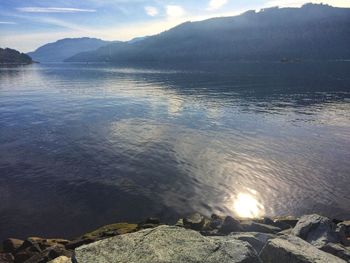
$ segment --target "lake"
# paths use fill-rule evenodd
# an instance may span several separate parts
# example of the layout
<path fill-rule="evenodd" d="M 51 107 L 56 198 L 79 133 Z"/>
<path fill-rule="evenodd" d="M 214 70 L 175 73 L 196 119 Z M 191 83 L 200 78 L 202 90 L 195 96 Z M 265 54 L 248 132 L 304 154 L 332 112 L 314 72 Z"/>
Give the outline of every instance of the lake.
<path fill-rule="evenodd" d="M 212 213 L 227 214 L 243 217 L 298 215 L 315 212 L 335 218 L 350 218 L 350 60 L 329 62 L 277 63 L 244 63 L 161 66 L 151 65 L 136 67 L 101 64 L 36 64 L 28 66 L 0 68 L 0 238 L 35 236 L 72 238 L 103 225 L 121 221 L 138 222 L 150 216 L 158 217 L 164 222 L 175 222 L 178 217 L 194 212 L 199 212 L 208 216 Z"/>

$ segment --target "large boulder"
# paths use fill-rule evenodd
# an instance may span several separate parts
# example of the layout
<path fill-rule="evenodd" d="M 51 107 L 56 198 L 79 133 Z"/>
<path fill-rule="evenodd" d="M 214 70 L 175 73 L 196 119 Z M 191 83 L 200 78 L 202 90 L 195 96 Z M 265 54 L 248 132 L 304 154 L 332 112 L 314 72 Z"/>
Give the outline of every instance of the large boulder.
<path fill-rule="evenodd" d="M 329 243 L 336 243 L 340 242 L 340 238 L 336 232 L 336 226 L 329 218 L 321 216 L 316 214 L 311 214 L 313 215 L 308 215 L 302 216 L 296 225 L 293 229 L 291 233 L 296 236 L 301 238 L 315 246 L 320 248 Z"/>
<path fill-rule="evenodd" d="M 11 238 L 10 238 L 3 241 L 3 248 L 4 252 L 8 253 L 12 253 L 16 251 L 19 247 L 21 247 L 24 241 L 22 240 Z"/>
<path fill-rule="evenodd" d="M 344 260 L 330 254 L 322 251 L 305 241 L 300 238 L 293 236 L 285 236 L 272 239 L 268 241 L 263 249 L 260 254 L 260 257 L 264 263 L 328 263 L 347 263 Z"/>
<path fill-rule="evenodd" d="M 219 230 L 220 233 L 226 235 L 233 232 L 238 232 L 242 230 L 242 228 L 239 221 L 230 216 L 226 216 Z"/>
<path fill-rule="evenodd" d="M 135 233 L 117 236 L 106 239 L 87 245 L 81 246 L 75 250 L 75 260 L 79 263 L 96 263 L 117 262 L 140 263 L 152 263 L 175 262 L 198 263 L 202 262 L 211 263 L 236 263 L 240 262 L 249 263 L 260 263 L 259 259 L 253 248 L 246 242 L 234 238 L 206 237 L 195 231 L 174 226 L 160 226 L 156 228 L 143 230 Z"/>
<path fill-rule="evenodd" d="M 266 233 L 251 232 L 247 233 L 243 232 L 238 232 L 240 233 L 233 233 L 227 238 L 234 238 L 239 240 L 248 242 L 254 249 L 257 253 L 258 254 L 260 254 L 261 251 L 269 239 L 275 238 L 275 235 Z"/>
<path fill-rule="evenodd" d="M 189 228 L 195 230 L 200 231 L 203 227 L 205 223 L 205 217 L 202 215 L 198 213 L 194 213 L 196 214 L 193 214 L 184 218 L 183 219 L 183 225 L 185 228 Z"/>
<path fill-rule="evenodd" d="M 55 258 L 54 260 L 47 262 L 50 263 L 72 263 L 71 259 L 69 257 L 63 256 L 59 256 L 61 257 Z"/>
<path fill-rule="evenodd" d="M 329 243 L 325 245 L 320 249 L 326 252 L 334 255 L 347 261 L 348 262 L 350 262 L 350 249 L 347 248 L 339 244 Z"/>
<path fill-rule="evenodd" d="M 0 263 L 12 263 L 14 262 L 14 258 L 12 254 L 10 253 L 0 253 Z"/>
<path fill-rule="evenodd" d="M 281 230 L 283 230 L 278 227 L 271 225 L 260 223 L 259 223 L 252 221 L 246 221 L 241 223 L 241 227 L 243 232 L 255 232 L 266 233 L 270 233 L 272 234 L 280 232 Z"/>

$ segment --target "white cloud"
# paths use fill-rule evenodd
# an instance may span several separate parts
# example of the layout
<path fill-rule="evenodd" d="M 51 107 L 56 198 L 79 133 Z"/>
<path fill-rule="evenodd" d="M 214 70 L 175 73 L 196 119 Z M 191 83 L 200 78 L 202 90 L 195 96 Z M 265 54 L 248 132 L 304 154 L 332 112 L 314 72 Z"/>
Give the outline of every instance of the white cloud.
<path fill-rule="evenodd" d="M 158 15 L 159 11 L 158 13 L 158 9 L 152 6 L 146 6 L 145 9 L 145 13 L 146 11 L 147 15 L 154 17 L 154 16 Z"/>
<path fill-rule="evenodd" d="M 275 6 L 284 7 L 300 7 L 306 3 L 312 3 L 321 4 L 321 3 L 330 5 L 336 7 L 350 7 L 350 1 L 348 0 L 312 0 L 308 1 L 304 0 L 272 0 L 267 2 L 266 2 L 264 6 L 267 7 Z"/>
<path fill-rule="evenodd" d="M 167 5 L 166 8 L 166 13 L 169 18 L 176 18 L 181 17 L 185 15 L 185 11 L 181 6 L 175 5 Z"/>
<path fill-rule="evenodd" d="M 4 24 L 11 25 L 18 24 L 16 22 L 6 21 L 0 21 L 0 24 Z"/>
<path fill-rule="evenodd" d="M 23 7 L 21 8 L 17 8 L 17 10 L 22 12 L 37 13 L 68 13 L 87 12 L 95 12 L 97 11 L 93 9 L 89 9 L 71 8 L 53 7 Z"/>
<path fill-rule="evenodd" d="M 211 10 L 219 9 L 220 8 L 226 4 L 227 4 L 228 0 L 212 0 L 209 3 L 209 5 L 208 9 Z"/>

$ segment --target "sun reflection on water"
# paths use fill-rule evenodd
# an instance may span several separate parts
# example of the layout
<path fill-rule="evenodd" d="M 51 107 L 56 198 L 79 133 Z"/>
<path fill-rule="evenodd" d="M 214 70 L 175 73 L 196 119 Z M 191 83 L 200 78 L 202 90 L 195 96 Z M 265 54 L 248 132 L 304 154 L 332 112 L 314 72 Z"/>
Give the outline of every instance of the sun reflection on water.
<path fill-rule="evenodd" d="M 254 191 L 252 194 L 248 193 L 239 193 L 234 201 L 234 208 L 235 212 L 239 217 L 244 218 L 255 218 L 263 216 L 265 211 L 264 207 L 257 199 L 254 193 Z"/>

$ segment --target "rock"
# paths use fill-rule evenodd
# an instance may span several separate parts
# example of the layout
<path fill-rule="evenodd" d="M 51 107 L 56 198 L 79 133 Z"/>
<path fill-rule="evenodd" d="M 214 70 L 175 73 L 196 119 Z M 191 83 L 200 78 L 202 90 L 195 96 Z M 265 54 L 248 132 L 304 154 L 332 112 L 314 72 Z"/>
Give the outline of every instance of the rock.
<path fill-rule="evenodd" d="M 147 218 L 146 220 L 138 224 L 138 228 L 139 230 L 143 229 L 152 228 L 156 227 L 160 225 L 160 220 L 157 218 Z"/>
<path fill-rule="evenodd" d="M 286 229 L 284 230 L 283 230 L 277 233 L 277 235 L 290 235 L 292 231 L 292 229 Z"/>
<path fill-rule="evenodd" d="M 265 247 L 261 250 L 260 256 L 261 260 L 265 263 L 318 263 L 347 263 L 344 260 L 322 251 L 313 246 L 300 238 L 293 236 L 285 236 L 271 239 L 267 242 Z"/>
<path fill-rule="evenodd" d="M 342 224 L 343 223 L 338 223 L 336 227 L 335 231 L 340 241 L 343 245 L 348 246 L 350 245 L 350 242 L 348 242 L 347 235 L 347 229 L 346 225 Z"/>
<path fill-rule="evenodd" d="M 22 240 L 11 238 L 10 238 L 3 241 L 3 249 L 5 253 L 12 253 L 16 250 L 22 245 L 24 241 Z"/>
<path fill-rule="evenodd" d="M 79 239 L 88 239 L 97 240 L 105 237 L 109 237 L 123 234 L 130 233 L 134 232 L 138 230 L 138 225 L 136 224 L 122 223 L 115 223 L 117 224 L 112 224 L 104 226 L 93 231 L 85 234 Z"/>
<path fill-rule="evenodd" d="M 202 262 L 211 263 L 236 263 L 240 262 L 249 263 L 260 263 L 259 259 L 254 250 L 247 242 L 242 241 L 232 238 L 225 237 L 221 239 L 218 237 L 213 238 L 209 237 L 205 237 L 196 231 L 191 230 L 174 226 L 167 226 L 163 225 L 156 228 L 143 230 L 135 233 L 117 236 L 111 238 L 98 241 L 94 243 L 77 248 L 75 252 L 75 259 L 77 263 L 94 263 L 117 262 L 142 263 L 186 262 L 191 263 L 198 263 Z"/>
<path fill-rule="evenodd" d="M 187 217 L 183 218 L 183 224 L 185 228 L 188 228 L 199 231 L 200 230 L 202 229 L 205 223 L 205 217 L 198 213 L 196 213 Z"/>
<path fill-rule="evenodd" d="M 18 250 L 22 250 L 30 247 L 32 251 L 35 251 L 40 252 L 45 249 L 54 246 L 59 246 L 64 247 L 68 242 L 69 244 L 69 240 L 61 239 L 48 239 L 37 237 L 28 237 L 23 243 L 18 249 Z"/>
<path fill-rule="evenodd" d="M 266 233 L 270 233 L 272 234 L 280 232 L 281 230 L 280 228 L 270 225 L 263 224 L 261 223 L 257 223 L 253 221 L 246 221 L 242 223 L 241 224 L 242 231 L 247 232 L 255 232 Z"/>
<path fill-rule="evenodd" d="M 41 252 L 35 251 L 31 251 L 30 248 L 28 248 L 26 249 L 18 252 L 14 255 L 15 261 L 13 262 L 18 263 L 22 263 L 31 258 L 34 256 L 38 255 Z"/>
<path fill-rule="evenodd" d="M 219 230 L 220 233 L 224 234 L 228 234 L 233 232 L 237 232 L 242 230 L 241 226 L 239 221 L 235 219 L 230 216 L 226 216 Z"/>
<path fill-rule="evenodd" d="M 53 246 L 46 249 L 40 253 L 38 253 L 23 262 L 26 263 L 45 263 L 54 259 L 61 256 L 71 257 L 73 253 L 73 252 L 66 250 L 61 246 L 56 246 Z"/>
<path fill-rule="evenodd" d="M 12 263 L 14 262 L 14 258 L 12 254 L 10 253 L 0 253 L 0 263 Z"/>
<path fill-rule="evenodd" d="M 47 262 L 50 263 L 69 263 L 73 262 L 70 260 L 72 259 L 65 256 L 61 256 L 57 258 L 54 259 L 54 260 Z"/>
<path fill-rule="evenodd" d="M 239 240 L 248 242 L 254 249 L 257 253 L 259 255 L 262 249 L 265 245 L 269 239 L 275 238 L 275 235 L 272 234 L 252 232 L 248 233 L 242 233 L 234 233 L 229 236 L 231 237 Z"/>
<path fill-rule="evenodd" d="M 298 219 L 294 217 L 288 216 L 284 217 L 275 218 L 273 221 L 273 225 L 282 229 L 283 230 L 294 228 L 298 221 Z"/>
<path fill-rule="evenodd" d="M 220 229 L 223 223 L 225 218 L 215 214 L 212 214 L 211 217 L 210 224 L 209 222 L 209 227 L 212 229 Z"/>
<path fill-rule="evenodd" d="M 345 221 L 338 223 L 338 226 L 340 226 L 344 227 L 344 229 L 346 237 L 350 237 L 350 220 L 346 221 Z"/>
<path fill-rule="evenodd" d="M 95 239 L 87 238 L 83 239 L 74 240 L 65 245 L 65 248 L 69 250 L 73 250 L 78 247 L 84 245 L 92 243 L 96 241 Z"/>
<path fill-rule="evenodd" d="M 340 240 L 336 232 L 336 226 L 329 218 L 321 216 L 316 214 L 306 215 L 300 218 L 300 219 L 292 231 L 292 235 L 294 235 L 303 239 L 315 246 L 319 248 L 330 242 L 333 243 L 338 243 Z"/>
<path fill-rule="evenodd" d="M 343 259 L 348 262 L 350 262 L 350 250 L 349 250 L 343 246 L 339 244 L 329 243 L 327 244 L 320 249 L 322 250 L 333 255 Z"/>
<path fill-rule="evenodd" d="M 158 224 L 159 226 L 160 222 L 159 218 L 155 218 L 151 217 L 152 218 L 147 218 L 145 222 L 143 223 L 148 224 Z"/>
<path fill-rule="evenodd" d="M 184 227 L 183 220 L 181 217 L 176 223 L 175 226 L 182 227 Z"/>

